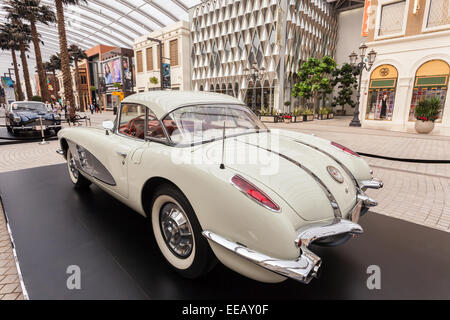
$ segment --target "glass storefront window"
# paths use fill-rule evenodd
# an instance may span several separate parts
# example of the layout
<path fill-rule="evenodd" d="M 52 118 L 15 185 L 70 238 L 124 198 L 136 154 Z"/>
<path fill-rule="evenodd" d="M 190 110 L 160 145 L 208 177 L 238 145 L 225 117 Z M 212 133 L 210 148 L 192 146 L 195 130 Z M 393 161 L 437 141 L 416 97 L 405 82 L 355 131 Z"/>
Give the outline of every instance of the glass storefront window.
<path fill-rule="evenodd" d="M 367 110 L 366 119 L 371 120 L 392 120 L 392 116 L 394 107 L 395 97 L 395 89 L 375 89 L 373 90 L 369 90 L 369 104 Z"/>
<path fill-rule="evenodd" d="M 443 107 L 444 109 L 448 88 L 448 83 L 450 68 L 446 62 L 441 60 L 433 60 L 423 64 L 423 65 L 419 67 L 416 74 L 408 121 L 416 121 L 414 113 L 415 108 L 422 99 L 429 99 L 433 97 L 440 98 L 442 109 L 436 122 L 441 122 L 443 115 Z"/>
<path fill-rule="evenodd" d="M 398 75 L 397 69 L 391 65 L 381 65 L 374 70 L 371 75 L 369 87 L 368 100 L 366 111 L 366 120 L 386 120 L 391 121 L 392 119 L 395 103 L 396 87 Z"/>

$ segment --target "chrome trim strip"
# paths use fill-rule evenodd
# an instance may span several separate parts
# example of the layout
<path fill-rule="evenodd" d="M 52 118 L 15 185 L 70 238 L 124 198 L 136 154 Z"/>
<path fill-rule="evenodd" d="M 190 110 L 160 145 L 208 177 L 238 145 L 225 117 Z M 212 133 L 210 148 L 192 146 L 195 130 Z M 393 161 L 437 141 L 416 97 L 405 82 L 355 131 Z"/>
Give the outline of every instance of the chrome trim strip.
<path fill-rule="evenodd" d="M 323 181 L 315 174 L 309 169 L 297 161 L 285 155 L 280 153 L 248 142 L 237 140 L 238 141 L 246 144 L 251 145 L 275 154 L 292 163 L 304 170 L 308 174 L 317 182 L 324 192 L 329 201 L 334 213 L 334 216 L 339 218 L 343 217 L 337 201 L 331 192 Z"/>
<path fill-rule="evenodd" d="M 356 179 L 352 173 L 342 162 L 332 155 L 325 151 L 319 148 L 312 145 L 295 139 L 294 141 L 300 144 L 302 144 L 311 148 L 326 155 L 331 158 L 342 167 L 342 168 L 353 180 L 354 184 L 357 189 L 359 189 L 359 185 Z"/>

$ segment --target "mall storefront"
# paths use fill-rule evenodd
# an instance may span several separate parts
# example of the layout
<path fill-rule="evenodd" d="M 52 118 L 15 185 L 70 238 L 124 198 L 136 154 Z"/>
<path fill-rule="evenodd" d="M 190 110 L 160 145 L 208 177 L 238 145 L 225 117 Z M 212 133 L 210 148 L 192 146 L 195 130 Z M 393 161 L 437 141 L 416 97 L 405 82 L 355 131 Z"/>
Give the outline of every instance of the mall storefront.
<path fill-rule="evenodd" d="M 414 132 L 414 123 L 416 119 L 414 115 L 414 110 L 420 100 L 436 97 L 441 101 L 442 109 L 435 123 L 436 127 L 433 133 L 443 135 L 450 135 L 450 108 L 448 88 L 450 69 L 449 63 L 440 59 L 433 59 L 423 63 L 416 69 L 411 71 L 410 77 L 402 77 L 395 66 L 391 64 L 381 64 L 372 70 L 369 81 L 364 82 L 368 87 L 363 95 L 361 103 L 363 104 L 362 123 L 364 127 L 400 131 Z"/>
<path fill-rule="evenodd" d="M 426 98 L 437 97 L 441 100 L 442 109 L 432 134 L 450 136 L 450 100 L 448 86 L 450 71 L 450 32 L 442 32 L 446 34 L 424 35 L 418 36 L 414 39 L 392 39 L 368 43 L 368 46 L 378 52 L 375 64 L 369 72 L 364 72 L 361 91 L 361 121 L 363 127 L 408 132 L 415 132 L 414 126 L 415 122 L 414 109 L 420 100 Z M 447 42 L 446 46 L 440 45 Z"/>

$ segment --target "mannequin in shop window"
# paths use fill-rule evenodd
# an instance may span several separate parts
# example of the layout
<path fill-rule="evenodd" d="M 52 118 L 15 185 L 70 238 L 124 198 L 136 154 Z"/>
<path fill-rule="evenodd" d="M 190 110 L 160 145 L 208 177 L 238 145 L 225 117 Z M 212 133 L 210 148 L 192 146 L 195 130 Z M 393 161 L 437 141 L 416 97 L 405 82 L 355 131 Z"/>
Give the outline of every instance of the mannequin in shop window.
<path fill-rule="evenodd" d="M 384 119 L 386 118 L 387 104 L 387 98 L 388 98 L 386 94 L 383 97 L 381 104 L 380 119 Z"/>

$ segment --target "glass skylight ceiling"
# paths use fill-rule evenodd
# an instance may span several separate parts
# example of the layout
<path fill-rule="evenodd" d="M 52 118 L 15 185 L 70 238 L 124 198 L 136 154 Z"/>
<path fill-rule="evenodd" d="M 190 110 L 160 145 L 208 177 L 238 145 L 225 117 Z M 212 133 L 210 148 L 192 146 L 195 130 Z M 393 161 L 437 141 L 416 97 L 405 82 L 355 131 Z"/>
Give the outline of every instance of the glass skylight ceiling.
<path fill-rule="evenodd" d="M 201 0 L 88 0 L 87 5 L 83 3 L 79 6 L 69 6 L 65 8 L 66 30 L 68 41 L 68 45 L 75 44 L 85 49 L 101 44 L 132 48 L 134 39 L 155 30 L 158 30 L 179 20 L 188 20 L 188 8 L 200 4 Z M 59 51 L 58 33 L 56 23 L 46 26 L 38 23 L 38 30 L 44 43 L 41 47 L 44 62 L 51 55 Z M 11 52 L 0 52 L 0 72 L 2 77 L 11 65 Z M 34 51 L 31 43 L 29 55 L 29 71 L 32 76 L 35 70 Z M 54 7 L 54 0 L 41 0 L 42 3 Z M 0 21 L 5 22 L 5 12 L 0 9 Z M 6 0 L 0 0 L 0 7 L 5 4 Z"/>

